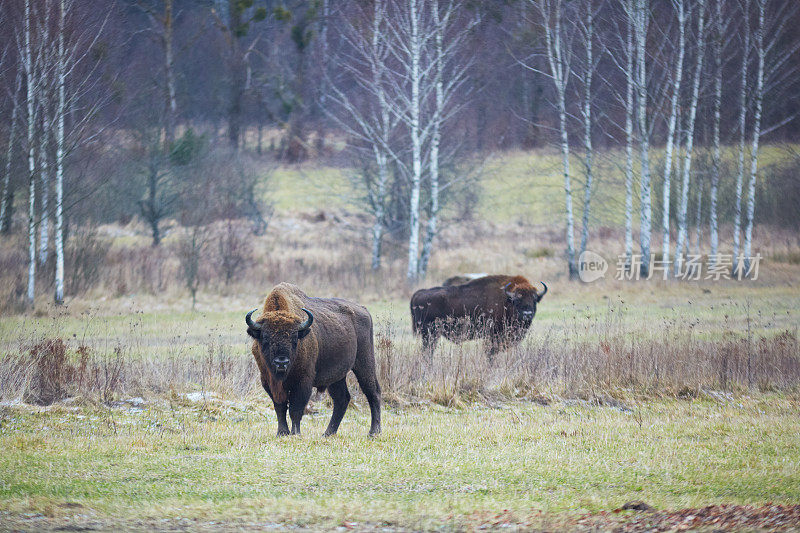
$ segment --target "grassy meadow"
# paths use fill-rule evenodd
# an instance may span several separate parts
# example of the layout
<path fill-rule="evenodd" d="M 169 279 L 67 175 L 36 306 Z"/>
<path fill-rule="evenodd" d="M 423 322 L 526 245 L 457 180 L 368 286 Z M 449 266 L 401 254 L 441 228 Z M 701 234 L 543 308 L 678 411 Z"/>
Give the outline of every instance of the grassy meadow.
<path fill-rule="evenodd" d="M 459 530 L 502 526 L 560 528 L 561 523 L 581 514 L 613 510 L 632 500 L 644 500 L 656 508 L 685 508 L 720 503 L 795 503 L 800 497 L 796 400 L 769 395 L 722 402 L 703 400 L 636 403 L 627 408 L 560 402 L 544 406 L 530 402 L 510 402 L 500 406 L 451 409 L 430 405 L 387 410 L 381 437 L 367 438 L 368 409 L 350 408 L 337 437 L 320 437 L 331 408 L 317 404 L 305 419 L 303 437 L 276 439 L 271 428 L 272 412 L 262 403 L 243 403 L 211 398 L 192 403 L 178 397 L 148 402 L 139 407 L 100 408 L 90 405 L 67 405 L 44 410 L 5 412 L 3 417 L 0 495 L 4 509 L 14 515 L 12 526 L 98 525 L 105 528 L 155 527 L 168 521 L 188 520 L 191 528 L 210 523 L 248 528 L 288 525 L 313 528 L 394 528 Z"/>
<path fill-rule="evenodd" d="M 382 272 L 369 270 L 369 219 L 356 211 L 346 169 L 307 164 L 273 169 L 266 193 L 277 208 L 265 235 L 247 238 L 252 247 L 236 278 L 223 283 L 215 264 L 212 229 L 195 310 L 180 277 L 181 265 L 173 250 L 182 229 L 170 221 L 161 249 L 150 248 L 146 228 L 139 222 L 98 227 L 95 234 L 109 247 L 90 284 L 60 309 L 50 306 L 46 285 L 34 309 L 5 308 L 0 324 L 0 530 L 116 529 L 223 530 L 278 528 L 384 530 L 558 530 L 720 528 L 697 509 L 735 504 L 736 516 L 754 517 L 769 502 L 795 518 L 781 524 L 800 529 L 800 356 L 800 270 L 797 234 L 756 226 L 755 250 L 764 256 L 757 281 L 615 281 L 613 257 L 621 250 L 623 185 L 612 153 L 605 157 L 607 183 L 598 192 L 589 246 L 611 260 L 606 278 L 585 285 L 567 280 L 562 255 L 563 186 L 555 152 L 509 153 L 484 160 L 474 219 L 445 218 L 425 286 L 462 272 L 519 273 L 550 286 L 524 342 L 490 361 L 478 340 L 456 345 L 443 340 L 427 358 L 411 333 L 408 299 L 415 288 L 404 283 L 404 242 L 387 237 Z M 335 438 L 321 437 L 332 409 L 327 395 L 314 395 L 299 437 L 277 439 L 274 412 L 258 381 L 242 318 L 280 281 L 292 281 L 314 296 L 341 296 L 365 303 L 374 317 L 377 364 L 384 398 L 383 434 L 367 438 L 369 411 L 354 379 L 348 384 L 354 399 Z M 0 273 L 0 296 L 14 293 L 22 281 Z M 723 527 L 750 531 L 772 528 L 746 518 Z M 650 514 L 615 510 L 638 499 L 655 508 Z M 13 237 L 0 244 L 0 253 L 12 258 Z M 669 522 L 685 508 L 695 522 Z M 730 249 L 729 228 L 722 227 L 723 251 Z"/>

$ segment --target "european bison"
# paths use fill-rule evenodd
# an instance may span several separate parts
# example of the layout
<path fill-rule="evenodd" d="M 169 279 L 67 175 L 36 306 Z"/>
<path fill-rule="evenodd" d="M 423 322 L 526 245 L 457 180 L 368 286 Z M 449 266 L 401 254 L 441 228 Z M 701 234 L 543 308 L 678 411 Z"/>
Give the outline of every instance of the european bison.
<path fill-rule="evenodd" d="M 538 292 L 524 276 L 492 275 L 474 279 L 466 283 L 418 290 L 412 297 L 410 302 L 413 332 L 422 337 L 424 350 L 433 350 L 440 334 L 454 342 L 460 342 L 468 339 L 483 338 L 488 341 L 490 357 L 501 349 L 518 343 L 525 335 L 535 315 L 537 304 L 547 292 L 547 286 L 542 282 L 545 290 Z"/>
<path fill-rule="evenodd" d="M 327 389 L 333 401 L 333 412 L 324 436 L 335 434 L 349 404 L 350 396 L 346 383 L 346 376 L 352 369 L 372 411 L 370 433 L 371 437 L 380 433 L 380 389 L 376 376 L 373 343 L 373 327 L 371 315 L 363 306 L 343 299 L 309 297 L 293 284 L 281 283 L 273 288 L 267 297 L 261 314 L 254 322 L 251 318 L 256 309 L 246 314 L 247 332 L 254 339 L 252 351 L 260 372 L 262 386 L 273 400 L 278 422 L 278 436 L 290 434 L 286 419 L 287 407 L 292 423 L 291 434 L 300 434 L 300 422 L 314 386 L 320 391 Z"/>

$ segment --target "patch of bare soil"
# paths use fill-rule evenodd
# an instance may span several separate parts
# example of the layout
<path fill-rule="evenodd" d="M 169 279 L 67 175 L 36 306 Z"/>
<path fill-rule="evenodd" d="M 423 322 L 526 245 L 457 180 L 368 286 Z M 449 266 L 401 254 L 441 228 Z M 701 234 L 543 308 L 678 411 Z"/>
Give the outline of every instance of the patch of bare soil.
<path fill-rule="evenodd" d="M 640 505 L 627 505 L 608 513 L 593 514 L 580 517 L 570 524 L 566 524 L 569 528 L 594 530 L 598 529 L 609 530 L 622 533 L 648 531 L 652 532 L 698 530 L 703 531 L 795 531 L 800 529 L 800 505 L 790 505 L 768 504 L 760 506 L 740 505 L 714 505 L 701 508 L 691 508 L 674 511 L 664 511 L 654 510 L 641 502 L 634 502 Z M 626 506 L 634 512 L 626 510 Z"/>
<path fill-rule="evenodd" d="M 515 531 L 538 532 L 572 531 L 585 532 L 607 531 L 617 533 L 693 531 L 712 532 L 745 531 L 800 531 L 800 505 L 765 504 L 760 506 L 740 505 L 714 505 L 701 508 L 688 508 L 675 511 L 657 510 L 642 502 L 633 502 L 618 509 L 568 518 L 534 512 L 534 518 L 526 520 L 507 512 L 496 514 L 477 513 L 466 517 L 449 516 L 438 524 L 428 522 L 427 527 L 414 526 L 406 527 L 383 523 L 347 522 L 333 526 L 303 525 L 282 522 L 252 522 L 214 521 L 180 518 L 137 520 L 102 519 L 83 515 L 64 517 L 50 517 L 35 513 L 19 514 L 0 512 L 0 531 L 123 531 L 206 532 L 279 531 L 308 532 L 312 531 L 377 532 L 389 533 L 430 529 L 437 531 Z"/>

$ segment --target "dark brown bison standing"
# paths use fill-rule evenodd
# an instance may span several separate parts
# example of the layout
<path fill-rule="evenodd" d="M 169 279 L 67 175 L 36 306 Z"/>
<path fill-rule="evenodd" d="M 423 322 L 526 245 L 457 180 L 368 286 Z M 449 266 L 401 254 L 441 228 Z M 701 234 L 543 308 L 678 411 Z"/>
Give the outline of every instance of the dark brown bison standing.
<path fill-rule="evenodd" d="M 380 434 L 380 389 L 376 376 L 373 343 L 373 327 L 371 315 L 363 306 L 343 299 L 309 297 L 293 284 L 281 283 L 273 288 L 266 299 L 261 314 L 255 321 L 251 318 L 255 310 L 246 314 L 247 332 L 254 339 L 252 351 L 259 369 L 263 388 L 273 400 L 278 422 L 278 436 L 290 434 L 285 415 L 288 409 L 292 423 L 291 434 L 300 434 L 300 422 L 314 386 L 321 391 L 327 389 L 333 401 L 333 411 L 325 436 L 335 434 L 349 404 L 350 396 L 346 383 L 346 376 L 352 369 L 369 404 L 371 412 L 370 436 Z"/>
<path fill-rule="evenodd" d="M 413 294 L 410 302 L 413 332 L 422 337 L 424 349 L 432 350 L 441 335 L 455 343 L 470 339 L 483 338 L 488 341 L 490 357 L 499 350 L 516 344 L 524 337 L 534 318 L 538 304 L 547 291 L 547 286 L 542 282 L 544 290 L 539 293 L 524 276 L 491 275 L 474 279 L 465 283 L 419 290 Z"/>

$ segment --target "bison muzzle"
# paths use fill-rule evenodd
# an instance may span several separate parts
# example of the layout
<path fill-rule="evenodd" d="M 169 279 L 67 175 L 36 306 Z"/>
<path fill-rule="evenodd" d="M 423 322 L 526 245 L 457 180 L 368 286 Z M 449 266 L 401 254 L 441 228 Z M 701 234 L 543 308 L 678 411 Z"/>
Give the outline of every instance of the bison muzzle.
<path fill-rule="evenodd" d="M 286 418 L 287 409 L 292 422 L 291 434 L 300 434 L 300 422 L 314 387 L 321 391 L 327 389 L 333 401 L 333 413 L 325 433 L 326 437 L 335 434 L 349 404 L 350 396 L 346 382 L 347 374 L 352 370 L 370 406 L 371 422 L 369 434 L 373 436 L 380 433 L 380 388 L 376 377 L 373 341 L 373 328 L 371 314 L 362 306 L 344 299 L 309 297 L 293 284 L 281 283 L 270 292 L 265 301 L 261 315 L 255 320 L 251 319 L 255 309 L 246 314 L 247 333 L 253 338 L 252 352 L 259 370 L 262 386 L 273 401 L 278 422 L 278 436 L 290 434 Z"/>

